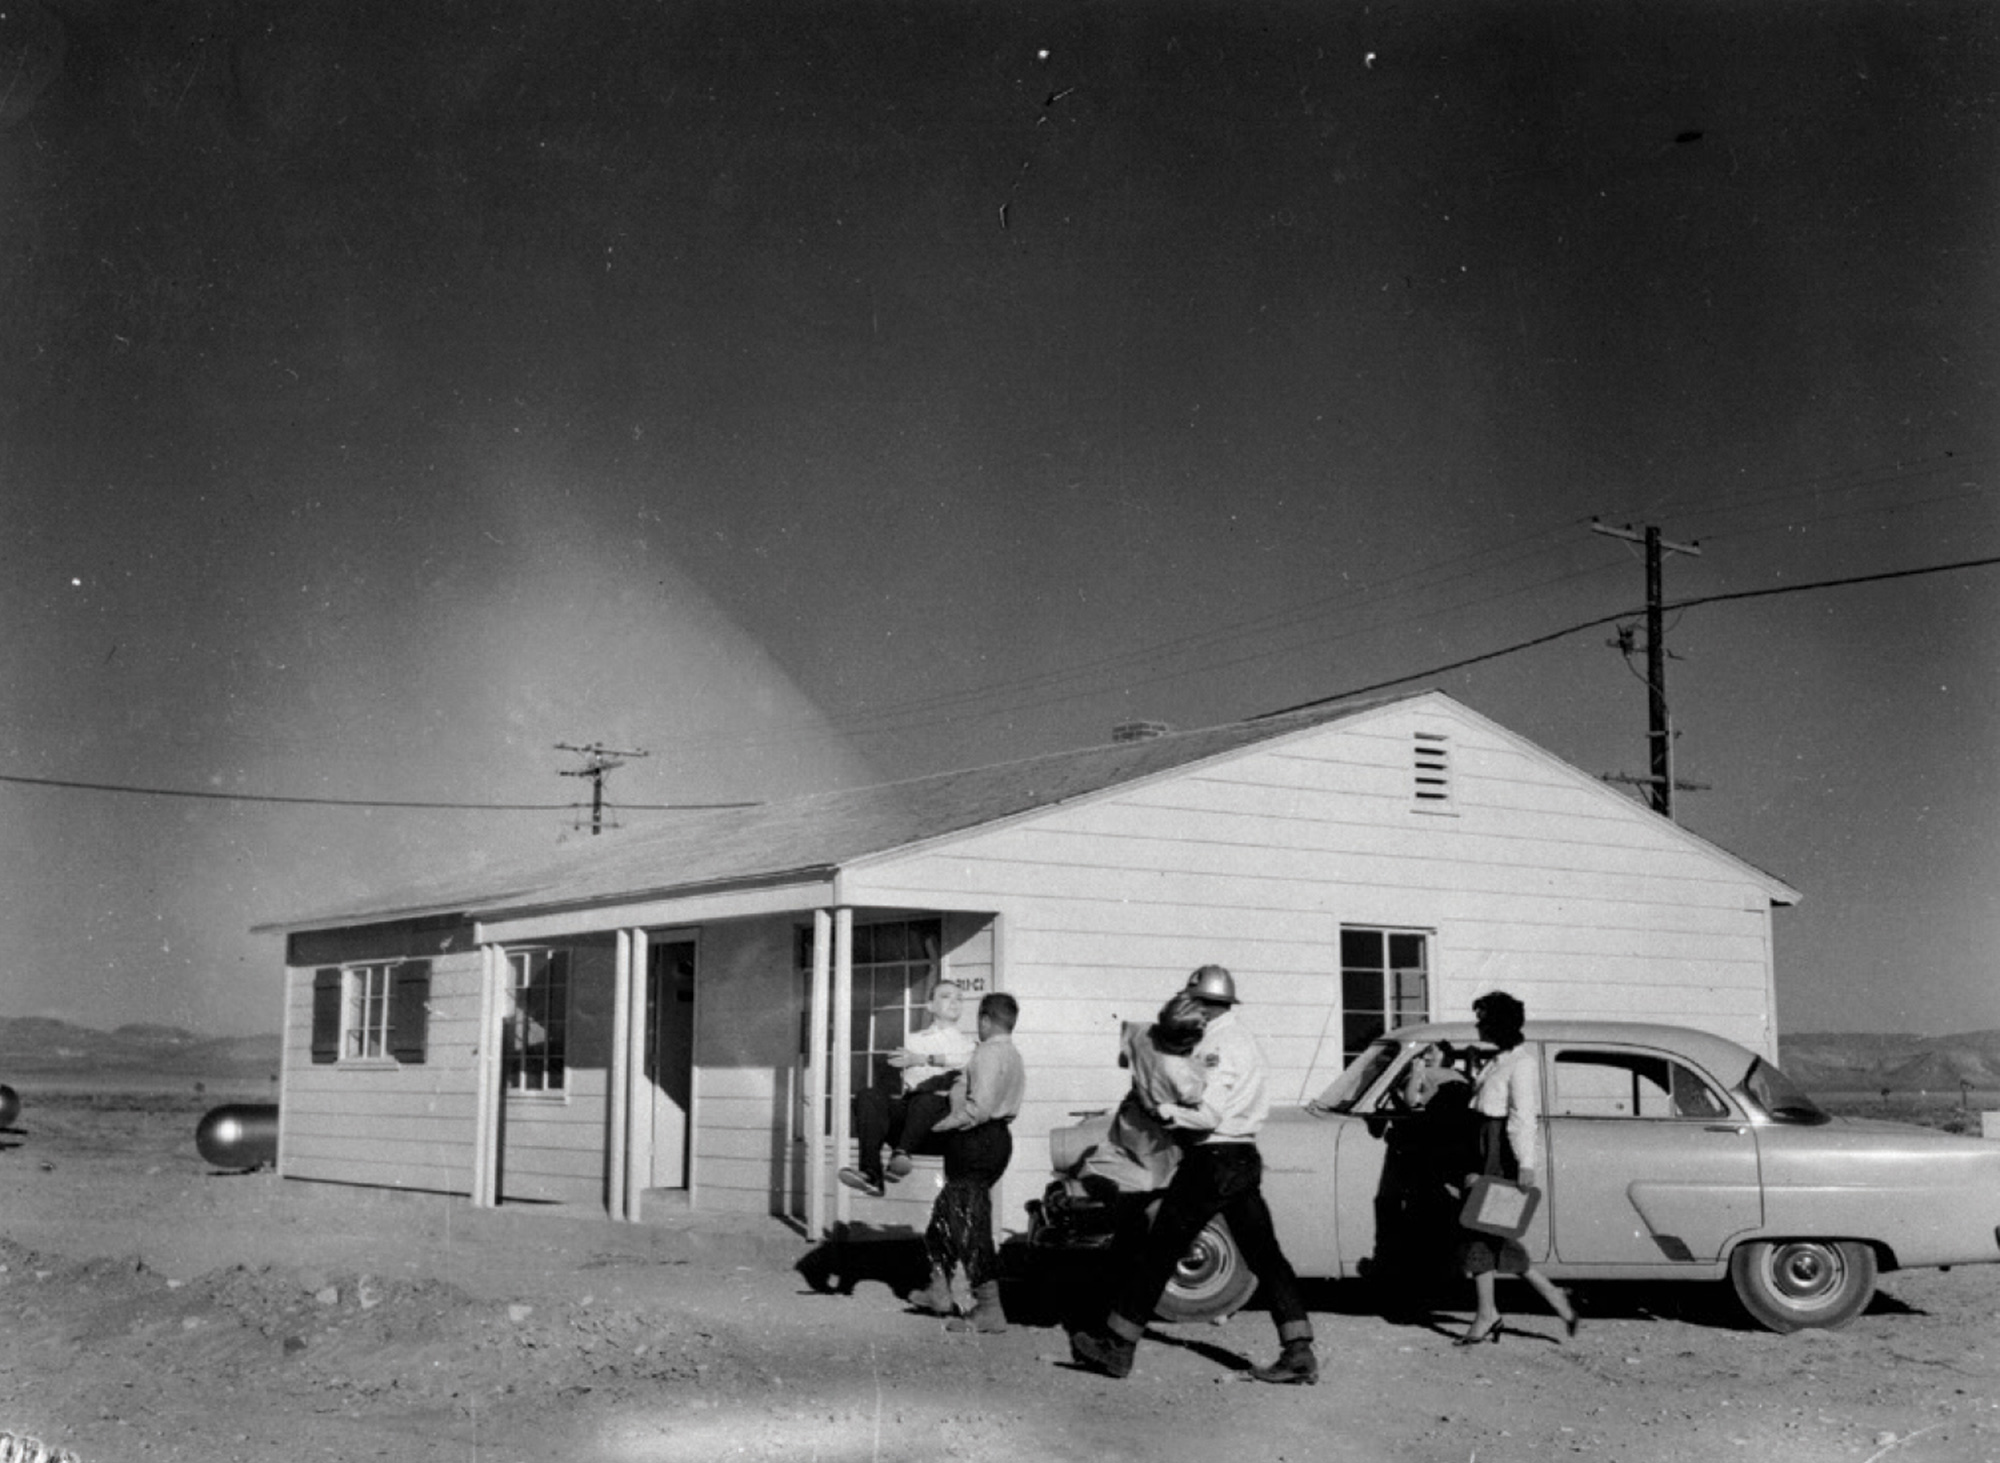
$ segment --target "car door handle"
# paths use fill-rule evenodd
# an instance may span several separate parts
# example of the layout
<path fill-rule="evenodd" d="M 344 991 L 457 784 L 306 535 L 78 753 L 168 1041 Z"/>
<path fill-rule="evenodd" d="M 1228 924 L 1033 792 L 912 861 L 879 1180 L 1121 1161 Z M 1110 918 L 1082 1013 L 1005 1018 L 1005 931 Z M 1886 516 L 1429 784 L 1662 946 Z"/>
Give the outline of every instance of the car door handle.
<path fill-rule="evenodd" d="M 1712 1124 L 1705 1127 L 1705 1132 L 1716 1133 L 1728 1133 L 1741 1136 L 1749 1130 L 1746 1125 L 1734 1124 Z"/>

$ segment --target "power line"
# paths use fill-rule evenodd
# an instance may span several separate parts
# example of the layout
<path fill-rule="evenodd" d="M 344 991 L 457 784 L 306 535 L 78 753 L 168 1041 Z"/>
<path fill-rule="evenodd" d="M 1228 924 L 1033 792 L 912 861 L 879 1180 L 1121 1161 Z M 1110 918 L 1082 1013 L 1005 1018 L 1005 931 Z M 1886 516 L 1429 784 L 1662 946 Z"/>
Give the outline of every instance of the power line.
<path fill-rule="evenodd" d="M 1644 613 L 1644 609 L 1629 609 L 1583 622 L 1498 649 L 1431 668 L 1257 714 L 1249 720 L 1259 720 L 1315 708 L 1473 666 Z M 1801 584 L 1694 597 L 1665 604 L 1663 610 L 1674 611 L 1719 602 L 1759 598 L 1989 566 L 2000 564 L 2000 555 L 1933 566 L 1824 580 Z"/>
<path fill-rule="evenodd" d="M 0 773 L 1 783 L 148 796 L 268 804 L 462 811 L 525 812 L 575 811 L 576 803 L 481 803 L 422 800 L 361 799 L 201 791 L 18 775 Z M 1247 719 L 1262 720 L 1373 693 L 1492 661 L 1643 613 L 1642 609 L 1625 609 L 1479 654 L 1265 712 Z M 1828 579 L 1797 584 L 1692 597 L 1665 603 L 1662 610 L 1678 611 L 1710 604 L 1768 597 L 2000 565 L 2000 555 L 1929 566 Z M 722 802 L 650 804 L 620 802 L 617 807 L 631 811 L 713 811 L 761 806 L 760 800 Z"/>

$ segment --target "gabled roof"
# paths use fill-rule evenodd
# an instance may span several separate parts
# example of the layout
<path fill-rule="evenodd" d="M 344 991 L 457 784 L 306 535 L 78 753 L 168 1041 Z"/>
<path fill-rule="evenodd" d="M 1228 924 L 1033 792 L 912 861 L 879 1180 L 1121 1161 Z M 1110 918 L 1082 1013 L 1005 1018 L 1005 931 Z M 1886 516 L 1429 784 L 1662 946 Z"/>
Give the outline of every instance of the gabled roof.
<path fill-rule="evenodd" d="M 506 864 L 424 886 L 407 885 L 393 895 L 258 927 L 263 930 L 308 930 L 443 914 L 489 916 L 503 910 L 569 904 L 824 875 L 851 862 L 1027 814 L 1294 733 L 1356 717 L 1409 696 L 1311 709 L 1140 740 L 1052 753 L 987 767 L 934 774 L 900 782 L 818 793 L 749 807 L 676 815 L 669 822 L 607 833 L 554 855 Z"/>
<path fill-rule="evenodd" d="M 556 853 L 500 865 L 316 914 L 260 926 L 259 930 L 312 930 L 440 915 L 488 918 L 512 912 L 820 879 L 864 859 L 1004 822 L 1276 740 L 1361 717 L 1402 702 L 1429 698 L 1541 753 L 1439 691 L 1421 691 L 1383 699 L 1307 708 L 1236 723 L 1051 754 L 980 768 L 940 773 L 894 783 L 825 792 L 752 806 L 684 814 L 646 828 L 613 831 Z M 1779 903 L 1797 899 L 1796 891 L 1693 834 L 1674 831 L 1761 881 Z M 1606 789 L 1606 794 L 1647 817 L 1635 803 Z"/>

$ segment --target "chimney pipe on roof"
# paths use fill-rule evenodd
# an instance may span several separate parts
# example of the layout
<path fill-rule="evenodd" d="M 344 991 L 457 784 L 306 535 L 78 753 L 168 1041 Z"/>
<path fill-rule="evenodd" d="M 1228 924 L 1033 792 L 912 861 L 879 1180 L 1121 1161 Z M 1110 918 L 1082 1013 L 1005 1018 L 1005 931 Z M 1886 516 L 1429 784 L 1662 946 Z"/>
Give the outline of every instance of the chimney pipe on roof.
<path fill-rule="evenodd" d="M 1114 744 L 1136 742 L 1164 736 L 1171 731 L 1171 727 L 1165 722 L 1146 720 L 1135 720 L 1116 724 L 1112 732 Z"/>

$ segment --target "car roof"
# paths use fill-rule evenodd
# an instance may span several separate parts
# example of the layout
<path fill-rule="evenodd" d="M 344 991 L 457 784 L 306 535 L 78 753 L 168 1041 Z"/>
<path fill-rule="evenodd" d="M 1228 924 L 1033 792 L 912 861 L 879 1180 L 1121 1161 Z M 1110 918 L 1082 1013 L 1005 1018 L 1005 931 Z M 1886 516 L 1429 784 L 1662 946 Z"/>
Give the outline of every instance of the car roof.
<path fill-rule="evenodd" d="M 1629 1044 L 1654 1048 L 1683 1056 L 1732 1087 L 1746 1074 L 1757 1055 L 1735 1042 L 1710 1032 L 1670 1024 L 1588 1020 L 1531 1020 L 1524 1025 L 1524 1039 L 1544 1042 Z M 1477 1040 L 1476 1026 L 1470 1021 L 1424 1023 L 1397 1028 L 1385 1034 L 1385 1038 L 1410 1045 L 1436 1042 L 1469 1043 Z"/>

